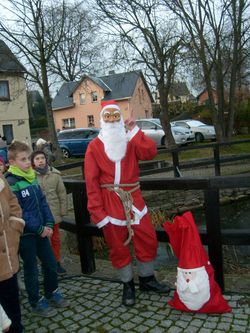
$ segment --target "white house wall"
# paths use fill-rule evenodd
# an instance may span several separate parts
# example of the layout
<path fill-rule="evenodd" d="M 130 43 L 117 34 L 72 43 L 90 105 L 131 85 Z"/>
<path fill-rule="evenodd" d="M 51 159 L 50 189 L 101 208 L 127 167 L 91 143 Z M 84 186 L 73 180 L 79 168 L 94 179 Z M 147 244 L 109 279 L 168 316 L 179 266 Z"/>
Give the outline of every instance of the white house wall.
<path fill-rule="evenodd" d="M 27 100 L 27 96 L 26 89 L 25 80 L 22 76 L 6 75 L 0 72 L 0 80 L 5 80 L 9 82 L 10 101 L 0 101 L 0 134 L 3 135 L 3 125 L 13 125 L 13 133 L 14 139 L 27 142 L 29 144 L 31 144 L 31 138 L 29 124 L 29 118 Z"/>

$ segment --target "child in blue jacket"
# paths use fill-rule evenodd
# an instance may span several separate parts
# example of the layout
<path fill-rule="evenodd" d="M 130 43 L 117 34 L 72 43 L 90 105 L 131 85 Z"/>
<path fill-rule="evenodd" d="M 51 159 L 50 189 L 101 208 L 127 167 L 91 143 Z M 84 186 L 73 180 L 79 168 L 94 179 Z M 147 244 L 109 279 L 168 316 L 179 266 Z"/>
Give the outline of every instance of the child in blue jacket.
<path fill-rule="evenodd" d="M 8 147 L 8 154 L 10 167 L 5 176 L 18 200 L 23 212 L 22 218 L 25 220 L 25 225 L 24 232 L 20 239 L 20 254 L 23 261 L 24 276 L 24 280 L 29 302 L 32 308 L 33 312 L 44 317 L 50 317 L 55 315 L 56 313 L 52 306 L 59 307 L 65 307 L 69 304 L 63 297 L 58 289 L 57 272 L 57 267 L 56 260 L 51 247 L 49 239 L 53 232 L 54 219 L 44 195 L 36 179 L 34 170 L 32 169 L 30 160 L 31 150 L 28 145 L 22 142 L 15 141 Z M 39 289 L 38 273 L 37 256 L 43 265 L 44 285 L 44 290 L 45 298 L 40 296 Z"/>

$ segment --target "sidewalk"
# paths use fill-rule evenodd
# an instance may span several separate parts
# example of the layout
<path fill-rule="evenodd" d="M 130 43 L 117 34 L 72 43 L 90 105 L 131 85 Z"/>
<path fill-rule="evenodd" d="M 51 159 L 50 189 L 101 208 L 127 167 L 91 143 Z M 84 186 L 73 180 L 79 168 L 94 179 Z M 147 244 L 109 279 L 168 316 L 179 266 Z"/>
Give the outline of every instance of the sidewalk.
<path fill-rule="evenodd" d="M 116 272 L 108 260 L 96 259 L 96 272 L 91 275 L 81 275 L 79 256 L 64 252 L 63 265 L 67 268 L 68 276 L 59 279 L 59 288 L 71 303 L 67 309 L 58 309 L 56 317 L 50 318 L 42 318 L 33 314 L 30 310 L 25 291 L 21 292 L 21 302 L 23 322 L 25 327 L 25 333 L 129 333 L 197 333 L 250 332 L 250 294 L 249 277 L 245 282 L 244 289 L 226 288 L 226 290 L 237 290 L 237 292 L 228 292 L 224 296 L 228 301 L 233 310 L 230 314 L 213 315 L 186 313 L 174 310 L 167 303 L 173 295 L 175 276 L 175 266 L 159 268 L 156 272 L 157 279 L 170 285 L 172 290 L 169 296 L 152 293 L 139 292 L 136 275 L 136 306 L 129 308 L 121 305 L 122 286 L 117 280 Z"/>
<path fill-rule="evenodd" d="M 50 318 L 42 318 L 35 315 L 31 312 L 24 292 L 21 297 L 21 303 L 25 332 L 43 333 L 47 332 L 56 333 L 62 333 L 66 332 L 77 333 L 129 333 L 136 332 L 165 333 L 178 333 L 182 332 L 189 333 L 193 333 L 198 332 L 202 333 L 243 332 L 250 332 L 250 295 L 231 294 L 225 296 L 233 310 L 230 314 L 214 315 L 186 313 L 174 310 L 166 303 L 172 298 L 173 290 L 169 296 L 161 296 L 157 294 L 140 292 L 138 288 L 136 294 L 137 298 L 135 307 L 127 308 L 121 305 L 121 295 L 122 287 L 120 283 L 107 281 L 96 277 L 80 276 L 72 276 L 65 279 L 61 279 L 59 284 L 62 291 L 70 302 L 70 306 L 65 309 L 58 309 L 56 317 Z"/>

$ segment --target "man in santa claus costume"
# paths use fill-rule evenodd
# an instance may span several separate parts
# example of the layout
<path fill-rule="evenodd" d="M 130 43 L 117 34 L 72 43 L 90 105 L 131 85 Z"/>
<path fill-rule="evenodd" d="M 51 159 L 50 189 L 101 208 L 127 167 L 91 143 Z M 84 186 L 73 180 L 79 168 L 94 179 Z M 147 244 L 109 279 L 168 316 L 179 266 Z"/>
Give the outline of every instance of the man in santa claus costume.
<path fill-rule="evenodd" d="M 133 242 L 139 278 L 139 288 L 143 291 L 153 291 L 161 293 L 169 293 L 169 287 L 158 282 L 154 275 L 154 261 L 157 250 L 157 240 L 155 231 L 152 225 L 149 213 L 142 196 L 139 183 L 139 160 L 151 160 L 157 153 L 156 144 L 141 131 L 136 125 L 135 120 L 131 117 L 124 122 L 122 117 L 120 108 L 114 100 L 102 101 L 101 120 L 101 130 L 97 138 L 90 142 L 85 156 L 84 165 L 88 199 L 88 209 L 91 215 L 92 222 L 96 224 L 99 228 L 103 228 L 104 237 L 109 248 L 109 253 L 112 264 L 118 271 L 123 285 L 122 303 L 127 306 L 135 305 L 135 290 L 132 267 L 132 257 L 130 251 L 130 242 Z"/>

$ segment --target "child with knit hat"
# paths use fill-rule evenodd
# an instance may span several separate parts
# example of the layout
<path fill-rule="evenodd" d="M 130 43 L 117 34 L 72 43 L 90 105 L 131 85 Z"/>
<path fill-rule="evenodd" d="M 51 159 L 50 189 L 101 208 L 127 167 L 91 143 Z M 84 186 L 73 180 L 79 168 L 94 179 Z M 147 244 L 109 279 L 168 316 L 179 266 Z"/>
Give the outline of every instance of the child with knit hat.
<path fill-rule="evenodd" d="M 55 220 L 55 223 L 53 229 L 53 233 L 50 239 L 51 243 L 52 249 L 56 258 L 57 264 L 57 274 L 62 275 L 66 273 L 66 270 L 61 266 L 60 259 L 60 253 L 61 245 L 60 232 L 59 227 L 62 220 L 62 216 L 66 215 L 67 211 L 67 195 L 66 191 L 61 175 L 60 171 L 55 168 L 50 166 L 48 163 L 47 157 L 45 152 L 39 150 L 32 153 L 31 158 L 31 162 L 36 174 L 39 183 L 42 189 L 46 196 L 49 205 Z"/>

